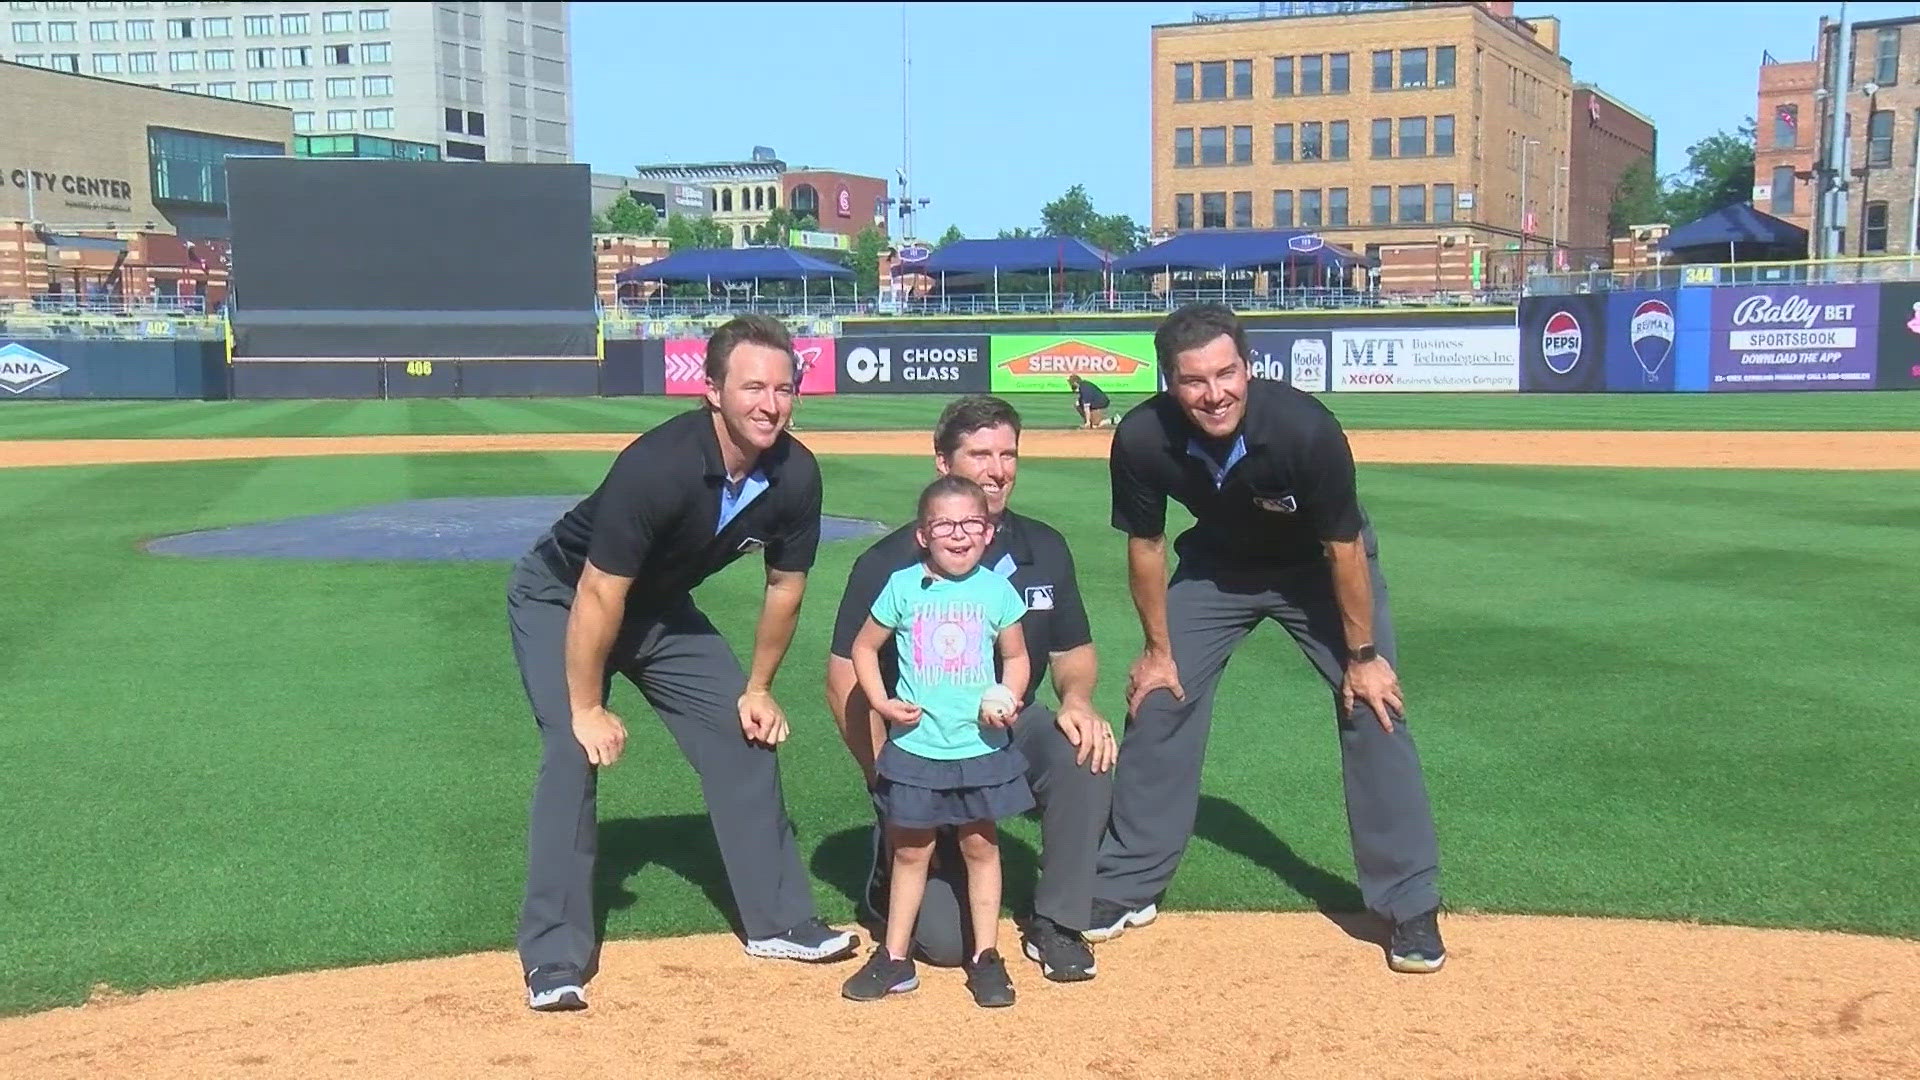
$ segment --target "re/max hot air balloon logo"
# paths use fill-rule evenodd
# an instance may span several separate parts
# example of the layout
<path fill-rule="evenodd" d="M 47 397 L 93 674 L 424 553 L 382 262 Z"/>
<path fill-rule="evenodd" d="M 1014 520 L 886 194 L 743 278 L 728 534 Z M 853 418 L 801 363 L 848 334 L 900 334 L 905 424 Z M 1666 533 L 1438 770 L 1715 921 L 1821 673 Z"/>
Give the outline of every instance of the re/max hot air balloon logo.
<path fill-rule="evenodd" d="M 1671 354 L 1675 333 L 1675 318 L 1671 307 L 1663 300 L 1649 299 L 1639 304 L 1633 311 L 1629 324 L 1629 338 L 1632 351 L 1649 381 L 1654 380 Z"/>
<path fill-rule="evenodd" d="M 1553 313 L 1546 321 L 1542 336 L 1542 355 L 1546 366 L 1557 375 L 1568 375 L 1576 367 L 1580 359 L 1583 339 L 1582 329 L 1576 317 L 1568 311 L 1560 310 Z"/>

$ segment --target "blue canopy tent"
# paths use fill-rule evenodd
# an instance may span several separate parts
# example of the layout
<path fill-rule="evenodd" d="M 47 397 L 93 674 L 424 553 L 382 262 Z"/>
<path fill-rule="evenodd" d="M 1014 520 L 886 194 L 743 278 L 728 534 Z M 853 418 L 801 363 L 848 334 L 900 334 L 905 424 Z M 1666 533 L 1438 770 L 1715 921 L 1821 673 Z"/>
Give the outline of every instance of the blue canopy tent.
<path fill-rule="evenodd" d="M 1655 249 L 1673 253 L 1682 261 L 1715 261 L 1723 248 L 1728 262 L 1738 262 L 1743 251 L 1749 260 L 1806 258 L 1808 233 L 1805 229 L 1758 210 L 1746 203 L 1735 203 L 1672 230 L 1655 245 Z"/>
<path fill-rule="evenodd" d="M 1050 236 L 1000 239 L 956 240 L 936 249 L 923 261 L 898 267 L 899 272 L 939 276 L 944 297 L 947 274 L 990 275 L 997 306 L 999 273 L 1047 272 L 1049 303 L 1053 292 L 1053 274 L 1071 271 L 1106 273 L 1112 260 L 1109 253 L 1079 238 Z"/>
<path fill-rule="evenodd" d="M 831 298 L 834 280 L 853 278 L 853 271 L 841 265 L 783 247 L 687 249 L 657 261 L 624 269 L 616 275 L 616 284 L 647 282 L 680 283 L 706 283 L 710 289 L 714 282 L 754 281 L 756 292 L 759 281 L 801 281 L 804 296 L 809 280 L 823 278 L 828 279 Z"/>
<path fill-rule="evenodd" d="M 1226 292 L 1226 276 L 1230 271 L 1272 268 L 1307 270 L 1324 275 L 1346 271 L 1356 266 L 1376 266 L 1379 261 L 1326 242 L 1323 238 L 1306 230 L 1208 230 L 1183 233 L 1115 261 L 1115 272 L 1142 272 L 1160 270 L 1170 275 L 1173 270 L 1222 271 L 1222 293 Z"/>

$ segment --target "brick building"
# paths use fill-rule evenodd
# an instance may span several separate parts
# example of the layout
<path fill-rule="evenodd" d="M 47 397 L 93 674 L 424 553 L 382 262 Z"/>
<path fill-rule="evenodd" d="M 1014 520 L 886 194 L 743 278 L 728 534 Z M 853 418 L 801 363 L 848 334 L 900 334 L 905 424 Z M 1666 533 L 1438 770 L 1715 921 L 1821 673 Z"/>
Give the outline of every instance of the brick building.
<path fill-rule="evenodd" d="M 1852 63 L 1846 87 L 1842 134 L 1845 144 L 1846 185 L 1840 255 L 1852 257 L 1913 253 L 1917 226 L 1913 210 L 1916 154 L 1920 149 L 1920 17 L 1856 22 L 1850 25 Z M 1830 118 L 1830 96 L 1819 92 L 1834 85 L 1839 26 L 1823 17 L 1819 27 L 1819 47 L 1815 61 L 1821 75 L 1815 88 L 1818 116 Z M 1823 122 L 1814 136 L 1816 162 L 1827 160 L 1830 126 Z M 1825 210 L 1816 204 L 1811 215 L 1814 230 L 1826 226 Z M 1756 153 L 1756 186 L 1761 182 Z M 1820 251 L 1817 238 L 1809 245 Z"/>
<path fill-rule="evenodd" d="M 1565 248 L 1589 257 L 1607 251 L 1612 238 L 1607 222 L 1620 181 L 1631 169 L 1651 166 L 1656 159 L 1656 129 L 1652 120 L 1595 86 L 1583 83 L 1574 86 L 1565 179 L 1568 195 L 1565 229 L 1554 234 L 1564 240 Z M 1626 222 L 1628 226 L 1650 223 Z"/>
<path fill-rule="evenodd" d="M 637 168 L 637 177 L 643 182 L 694 185 L 707 189 L 708 216 L 732 229 L 736 248 L 747 246 L 753 231 L 768 221 L 773 211 L 784 207 L 796 217 L 814 216 L 820 232 L 850 238 L 871 224 L 886 232 L 888 184 L 884 179 L 831 170 L 791 168 L 768 148 L 758 147 L 749 161 L 648 165 Z"/>
<path fill-rule="evenodd" d="M 1755 152 L 1754 207 L 1812 232 L 1816 195 L 1813 170 L 1819 148 L 1824 142 L 1820 119 L 1824 115 L 1823 98 L 1815 96 L 1820 83 L 1820 65 L 1814 60 L 1782 62 L 1767 54 L 1759 70 Z"/>
<path fill-rule="evenodd" d="M 1208 228 L 1309 228 L 1350 249 L 1378 254 L 1389 245 L 1424 244 L 1461 252 L 1551 245 L 1555 223 L 1569 226 L 1567 165 L 1573 90 L 1569 61 L 1560 55 L 1557 19 L 1517 20 L 1511 3 L 1266 4 L 1260 17 L 1241 11 L 1152 28 L 1151 228 L 1156 235 Z M 1438 256 L 1430 250 L 1421 263 L 1432 268 Z"/>

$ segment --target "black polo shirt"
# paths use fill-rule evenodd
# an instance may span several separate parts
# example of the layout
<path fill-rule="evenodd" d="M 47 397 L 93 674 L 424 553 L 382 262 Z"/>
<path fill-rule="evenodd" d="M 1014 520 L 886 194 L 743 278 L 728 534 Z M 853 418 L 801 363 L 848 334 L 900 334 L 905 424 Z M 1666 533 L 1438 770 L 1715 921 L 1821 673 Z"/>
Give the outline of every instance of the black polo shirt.
<path fill-rule="evenodd" d="M 1110 405 L 1110 400 L 1107 394 L 1091 381 L 1083 378 L 1080 382 L 1077 392 L 1077 402 L 1081 407 L 1104 409 Z"/>
<path fill-rule="evenodd" d="M 1091 643 L 1090 627 L 1078 588 L 1073 558 L 1062 535 L 1043 522 L 1007 511 L 983 558 L 983 565 L 1006 576 L 1028 607 L 1021 623 L 1030 665 L 1030 677 L 1023 706 L 1032 704 L 1048 668 L 1050 653 L 1063 652 Z M 852 646 L 890 575 L 923 559 L 911 522 L 878 541 L 854 562 L 837 614 L 831 647 L 832 655 L 850 660 Z M 880 649 L 881 672 L 890 693 L 897 683 L 897 654 L 891 640 Z"/>
<path fill-rule="evenodd" d="M 587 558 L 606 573 L 636 579 L 627 601 L 628 612 L 660 610 L 742 556 L 760 549 L 769 569 L 804 572 L 813 567 L 820 537 L 823 482 L 812 452 L 785 432 L 756 463 L 741 492 L 766 485 L 721 528 L 722 489 L 727 480 L 711 413 L 702 407 L 675 416 L 633 441 L 618 455 L 599 487 L 560 519 L 539 545 L 550 566 L 568 585 L 576 585 Z"/>
<path fill-rule="evenodd" d="M 1152 538 L 1164 534 L 1167 498 L 1171 497 L 1192 512 L 1196 524 L 1176 540 L 1178 555 L 1235 567 L 1291 566 L 1324 558 L 1322 541 L 1355 539 L 1368 523 L 1356 491 L 1354 460 L 1344 432 L 1331 411 L 1313 396 L 1276 380 L 1250 379 L 1241 431 L 1223 444 L 1202 438 L 1169 393 L 1162 392 L 1128 412 L 1116 430 L 1109 455 L 1113 526 L 1133 537 Z"/>

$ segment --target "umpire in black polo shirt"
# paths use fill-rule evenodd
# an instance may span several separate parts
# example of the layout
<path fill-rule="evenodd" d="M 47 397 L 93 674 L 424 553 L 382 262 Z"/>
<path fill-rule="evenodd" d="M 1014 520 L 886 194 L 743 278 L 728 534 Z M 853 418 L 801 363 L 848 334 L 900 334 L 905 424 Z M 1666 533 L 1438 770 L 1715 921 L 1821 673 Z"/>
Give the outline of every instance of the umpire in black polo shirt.
<path fill-rule="evenodd" d="M 1019 414 L 1003 399 L 979 394 L 954 400 L 943 412 L 934 431 L 934 468 L 975 481 L 986 493 L 998 528 L 981 564 L 1006 576 L 1028 606 L 1021 624 L 1034 670 L 1011 735 L 1029 765 L 1028 777 L 1041 813 L 1042 854 L 1032 916 L 1023 929 L 1023 951 L 1054 982 L 1080 981 L 1095 976 L 1094 957 L 1081 935 L 1090 924 L 1095 857 L 1107 814 L 1115 742 L 1111 728 L 1091 706 L 1098 665 L 1070 551 L 1058 531 L 1036 519 L 1013 513 L 1007 506 L 1018 473 Z M 921 558 L 911 522 L 878 541 L 856 560 L 841 600 L 826 675 L 827 703 L 872 789 L 875 755 L 886 739 L 885 727 L 860 694 L 850 658 L 852 644 L 889 576 Z M 913 937 L 922 955 L 935 964 L 957 965 L 972 952 L 963 936 L 968 925 L 964 863 L 950 834 L 936 839 L 937 870 L 930 875 Z M 882 830 L 876 824 L 864 909 L 876 923 L 886 918 L 889 863 Z M 1050 666 L 1060 706 L 1058 713 L 1036 700 L 1036 690 Z M 897 658 L 890 644 L 881 651 L 882 678 L 891 689 L 897 676 Z"/>
<path fill-rule="evenodd" d="M 1388 960 L 1395 971 L 1436 971 L 1445 959 L 1436 918 L 1440 904 L 1435 830 L 1416 749 L 1404 715 L 1386 587 L 1378 562 L 1376 537 L 1358 500 L 1351 449 L 1337 420 L 1317 399 L 1282 382 L 1250 379 L 1247 338 L 1236 316 L 1223 306 L 1202 303 L 1173 312 L 1156 333 L 1156 355 L 1168 389 L 1130 411 L 1118 426 L 1110 454 L 1113 525 L 1126 533 L 1130 587 L 1146 640 L 1127 685 L 1130 716 L 1117 768 L 1110 823 L 1101 847 L 1091 939 L 1098 941 L 1151 921 L 1193 830 L 1215 688 L 1235 648 L 1256 625 L 1270 619 L 1284 628 L 1334 691 L 1351 841 L 1364 904 L 1393 924 Z M 1180 563 L 1168 584 L 1164 528 L 1168 497 L 1186 506 L 1197 522 L 1175 542 Z"/>
<path fill-rule="evenodd" d="M 516 565 L 507 592 L 514 655 L 542 737 L 543 753 L 531 811 L 528 876 L 517 943 L 533 1009 L 584 1009 L 585 985 L 597 955 L 592 887 L 597 845 L 597 770 L 619 760 L 626 738 L 625 723 L 605 706 L 615 670 L 639 688 L 697 772 L 751 955 L 812 961 L 851 957 L 859 941 L 818 920 L 785 807 L 775 753 L 788 725 L 769 688 L 791 640 L 820 535 L 822 483 L 815 457 L 786 431 L 796 384 L 792 341 L 780 322 L 748 315 L 719 327 L 706 346 L 706 403 L 652 429 L 621 451 L 597 490 L 559 520 Z M 689 594 L 701 582 L 742 556 L 763 551 L 767 581 L 748 674 Z"/>

